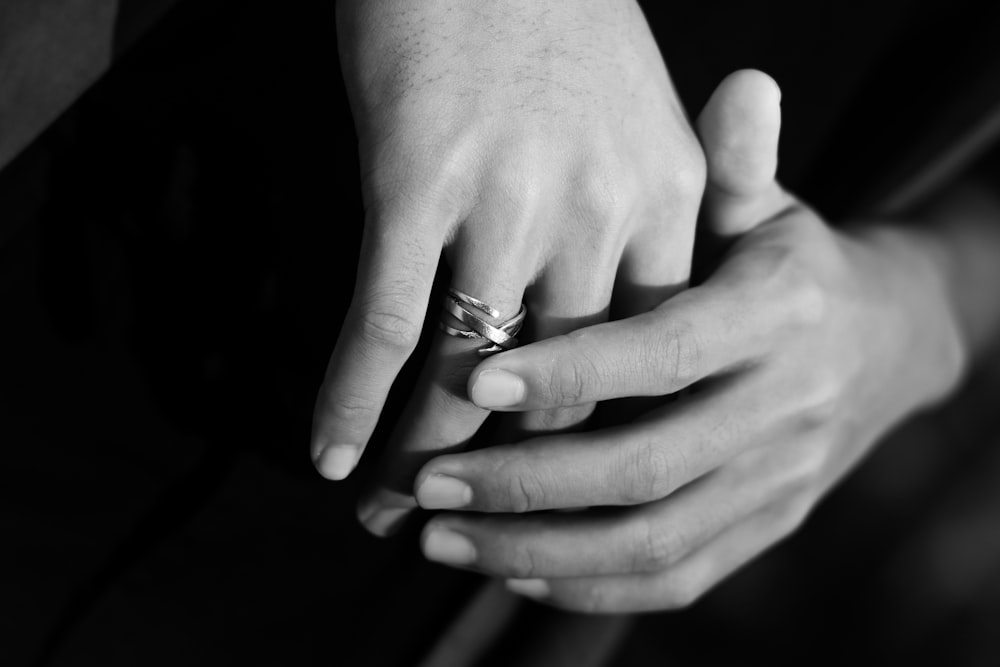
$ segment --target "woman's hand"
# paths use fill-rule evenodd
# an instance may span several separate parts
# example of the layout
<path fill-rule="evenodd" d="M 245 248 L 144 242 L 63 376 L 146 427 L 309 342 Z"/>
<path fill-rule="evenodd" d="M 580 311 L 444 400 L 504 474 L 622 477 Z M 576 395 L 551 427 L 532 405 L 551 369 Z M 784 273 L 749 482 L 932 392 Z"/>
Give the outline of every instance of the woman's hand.
<path fill-rule="evenodd" d="M 473 510 L 435 516 L 424 531 L 423 548 L 428 558 L 510 579 L 511 589 L 574 610 L 610 612 L 676 608 L 691 602 L 722 578 L 794 530 L 827 489 L 863 456 L 881 434 L 909 413 L 942 397 L 958 379 L 962 346 L 941 279 L 912 237 L 886 229 L 853 237 L 831 230 L 814 212 L 780 189 L 773 179 L 779 114 L 776 86 L 760 72 L 740 72 L 722 83 L 698 123 L 708 161 L 707 205 L 712 225 L 719 232 L 741 233 L 722 264 L 705 283 L 669 299 L 653 311 L 620 321 L 597 325 L 498 355 L 479 364 L 468 381 L 471 398 L 485 409 L 527 412 L 634 396 L 666 396 L 694 386 L 694 390 L 651 411 L 635 422 L 587 433 L 539 437 L 525 442 L 439 457 L 424 465 L 415 486 L 418 502 L 427 509 Z M 565 514 L 535 511 L 604 506 Z"/>
<path fill-rule="evenodd" d="M 530 310 L 523 338 L 542 339 L 606 319 L 614 295 L 614 308 L 626 313 L 643 312 L 687 284 L 696 217 L 704 183 L 704 159 L 675 94 L 654 41 L 635 0 L 506 0 L 495 2 L 339 0 L 338 24 L 344 73 L 358 131 L 367 214 L 361 264 L 352 305 L 320 391 L 314 417 L 313 456 L 322 474 L 340 480 L 352 471 L 375 426 L 392 383 L 418 341 L 442 250 L 452 271 L 452 286 L 494 306 L 508 319 L 524 300 Z M 463 387 L 481 343 L 439 334 L 411 404 L 397 425 L 393 452 L 380 489 L 362 505 L 363 521 L 376 533 L 386 533 L 414 503 L 409 491 L 415 471 L 435 452 L 467 443 L 489 413 L 467 401 Z M 578 406 L 525 417 L 522 426 L 534 430 L 568 427 L 585 419 L 593 406 Z M 435 300 L 429 317 L 439 317 Z"/>

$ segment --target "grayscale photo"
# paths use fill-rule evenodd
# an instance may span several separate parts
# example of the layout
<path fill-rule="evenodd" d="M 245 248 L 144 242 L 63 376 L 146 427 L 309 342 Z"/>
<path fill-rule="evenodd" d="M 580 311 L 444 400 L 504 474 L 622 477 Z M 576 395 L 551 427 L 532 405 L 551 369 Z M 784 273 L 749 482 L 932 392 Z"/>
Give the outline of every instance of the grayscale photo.
<path fill-rule="evenodd" d="M 911 665 L 1000 666 L 1000 6 L 970 2 L 545 0 L 1 0 L 0 14 L 0 441 L 3 447 L 0 667 L 634 667 Z"/>

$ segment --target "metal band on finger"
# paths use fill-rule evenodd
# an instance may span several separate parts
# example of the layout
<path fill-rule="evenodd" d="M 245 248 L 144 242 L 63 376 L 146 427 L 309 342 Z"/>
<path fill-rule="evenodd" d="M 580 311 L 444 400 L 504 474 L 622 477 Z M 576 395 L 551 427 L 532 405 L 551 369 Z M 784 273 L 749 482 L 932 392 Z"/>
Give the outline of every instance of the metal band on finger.
<path fill-rule="evenodd" d="M 471 305 L 480 310 L 488 314 L 495 319 L 500 319 L 501 315 L 500 311 L 493 308 L 484 302 L 468 295 L 454 288 L 449 288 L 449 295 L 457 301 Z"/>
<path fill-rule="evenodd" d="M 439 324 L 441 330 L 451 336 L 468 338 L 470 339 L 485 338 L 487 337 L 474 329 L 464 330 L 455 328 L 441 321 Z M 523 321 L 525 311 L 521 311 L 515 318 L 505 323 L 498 328 L 508 333 L 511 337 L 507 340 L 508 345 L 517 343 L 517 339 L 512 337 L 516 334 L 520 328 L 521 321 Z M 449 308 L 447 312 L 452 312 Z"/>
<path fill-rule="evenodd" d="M 512 318 L 496 326 L 482 316 L 487 315 L 496 320 L 500 318 L 500 312 L 482 301 L 451 287 L 444 301 L 444 310 L 469 328 L 465 330 L 455 328 L 441 321 L 440 328 L 448 335 L 473 339 L 484 339 L 492 344 L 478 350 L 479 356 L 487 356 L 494 353 L 511 349 L 518 345 L 517 334 L 521 329 L 527 313 L 526 306 L 522 303 L 518 313 Z"/>
<path fill-rule="evenodd" d="M 516 338 L 502 328 L 496 327 L 475 314 L 458 302 L 448 299 L 445 304 L 445 310 L 482 336 L 507 350 L 517 345 Z"/>
<path fill-rule="evenodd" d="M 491 324 L 461 302 L 452 298 L 445 298 L 445 310 L 472 330 L 458 334 L 470 338 L 483 338 L 494 344 L 479 350 L 481 357 L 500 351 L 512 349 L 518 345 L 516 334 L 520 329 L 526 314 L 526 309 L 523 305 L 518 314 L 513 318 L 497 327 Z"/>

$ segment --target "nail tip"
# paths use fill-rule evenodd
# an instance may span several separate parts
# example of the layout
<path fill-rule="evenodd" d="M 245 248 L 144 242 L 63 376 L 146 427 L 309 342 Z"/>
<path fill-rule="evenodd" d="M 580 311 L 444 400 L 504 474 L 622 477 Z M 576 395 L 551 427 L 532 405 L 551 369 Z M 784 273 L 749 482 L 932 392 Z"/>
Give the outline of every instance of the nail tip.
<path fill-rule="evenodd" d="M 524 380 L 514 373 L 503 369 L 488 369 L 483 371 L 478 375 L 469 392 L 471 400 L 479 407 L 491 410 L 509 408 L 519 405 L 523 402 L 526 394 L 526 386 Z"/>
<path fill-rule="evenodd" d="M 396 533 L 411 511 L 409 508 L 382 508 L 376 507 L 359 510 L 358 514 L 359 522 L 366 531 L 376 537 L 383 538 L 390 537 Z"/>
<path fill-rule="evenodd" d="M 542 579 L 507 579 L 505 583 L 506 588 L 511 592 L 520 595 L 535 599 L 542 598 L 548 596 L 550 589 L 548 583 Z"/>
<path fill-rule="evenodd" d="M 333 481 L 341 481 L 347 478 L 356 467 L 360 454 L 358 448 L 350 445 L 329 445 L 316 458 L 313 463 L 322 476 Z"/>
<path fill-rule="evenodd" d="M 423 540 L 422 550 L 426 558 L 433 561 L 449 565 L 468 565 L 474 562 L 477 556 L 474 545 L 468 538 L 453 531 L 444 528 L 436 527 L 427 532 Z"/>
<path fill-rule="evenodd" d="M 472 500 L 472 489 L 468 484 L 452 476 L 440 473 L 430 473 L 415 490 L 415 500 L 421 508 L 430 510 L 449 509 L 458 509 L 468 506 Z"/>

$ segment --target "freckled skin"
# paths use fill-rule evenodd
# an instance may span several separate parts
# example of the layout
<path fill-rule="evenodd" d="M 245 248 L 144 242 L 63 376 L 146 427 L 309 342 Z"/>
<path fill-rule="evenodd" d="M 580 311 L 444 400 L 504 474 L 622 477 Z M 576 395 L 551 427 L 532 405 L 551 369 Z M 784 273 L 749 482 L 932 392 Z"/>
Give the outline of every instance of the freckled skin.
<path fill-rule="evenodd" d="M 520 191 L 535 192 L 543 185 L 551 206 L 575 208 L 577 214 L 529 235 L 518 227 L 508 235 L 525 241 L 520 250 L 535 250 L 540 239 L 550 256 L 578 240 L 594 248 L 594 237 L 609 224 L 586 214 L 579 195 L 613 201 L 627 196 L 638 205 L 651 198 L 663 203 L 673 175 L 686 165 L 697 174 L 701 167 L 691 132 L 637 4 L 620 0 L 503 1 L 486 3 L 398 2 L 341 2 L 337 11 L 345 75 L 358 126 L 366 175 L 392 171 L 392 183 L 398 185 L 416 171 L 435 188 L 434 177 L 447 181 L 449 189 L 460 189 L 459 215 L 498 189 L 512 208 Z M 426 175 L 441 162 L 454 167 L 454 173 Z M 537 274 L 550 257 L 536 256 L 528 270 Z M 564 234 L 564 225 L 587 226 L 583 233 Z M 686 248 L 675 257 L 682 268 L 687 266 Z M 379 190 L 371 198 L 390 196 Z M 627 188 L 609 181 L 626 181 Z"/>
<path fill-rule="evenodd" d="M 337 16 L 343 74 L 358 133 L 366 214 L 364 244 L 355 300 L 331 360 L 314 416 L 313 456 L 321 473 L 338 480 L 350 472 L 352 447 L 361 453 L 379 418 L 384 400 L 424 321 L 439 317 L 429 299 L 437 259 L 444 255 L 455 287 L 512 316 L 524 301 L 530 311 L 521 339 L 549 338 L 606 318 L 613 305 L 619 314 L 641 311 L 687 284 L 697 215 L 705 180 L 704 157 L 680 105 L 652 35 L 635 0 L 339 0 Z M 453 387 L 472 341 L 445 338 L 434 344 L 410 406 L 399 417 L 385 475 L 363 504 L 366 523 L 385 526 L 377 507 L 413 507 L 412 477 L 421 462 L 441 449 L 459 447 L 475 434 L 487 415 Z M 562 430 L 583 423 L 594 407 L 589 404 L 510 418 L 516 430 Z M 336 459 L 323 454 L 340 445 Z"/>

